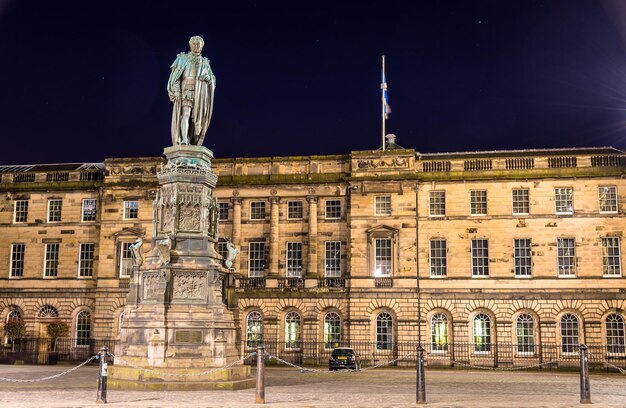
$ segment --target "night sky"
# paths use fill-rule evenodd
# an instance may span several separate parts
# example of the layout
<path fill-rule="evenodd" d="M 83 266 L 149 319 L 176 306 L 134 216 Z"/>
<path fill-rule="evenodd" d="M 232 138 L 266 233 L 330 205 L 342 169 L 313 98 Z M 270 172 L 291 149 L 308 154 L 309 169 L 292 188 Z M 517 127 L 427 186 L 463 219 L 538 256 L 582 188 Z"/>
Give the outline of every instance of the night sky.
<path fill-rule="evenodd" d="M 192 1 L 145 2 L 0 0 L 0 137 L 0 164 L 75 162 L 98 162 L 110 157 L 159 156 L 170 143 L 171 104 L 166 93 L 166 82 L 176 54 L 188 50 L 188 37 L 201 34 L 206 43 L 202 54 L 210 59 L 217 81 L 213 119 L 204 143 L 218 157 L 239 157 L 335 154 L 379 148 L 381 139 L 380 56 L 386 54 L 389 100 L 392 110 L 386 130 L 397 135 L 397 144 L 424 153 L 462 151 L 595 146 L 626 147 L 626 0 L 576 0 L 412 1 L 343 2 L 305 1 L 280 2 Z"/>

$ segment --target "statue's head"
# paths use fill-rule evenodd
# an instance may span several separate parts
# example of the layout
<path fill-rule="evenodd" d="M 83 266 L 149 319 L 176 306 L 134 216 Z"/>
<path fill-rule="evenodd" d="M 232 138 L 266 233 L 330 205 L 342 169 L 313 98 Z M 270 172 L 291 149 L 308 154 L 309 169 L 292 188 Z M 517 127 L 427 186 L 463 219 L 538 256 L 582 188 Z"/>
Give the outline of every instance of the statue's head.
<path fill-rule="evenodd" d="M 204 45 L 204 41 L 202 37 L 198 36 L 194 36 L 190 38 L 189 43 L 192 53 L 196 54 L 200 54 Z"/>

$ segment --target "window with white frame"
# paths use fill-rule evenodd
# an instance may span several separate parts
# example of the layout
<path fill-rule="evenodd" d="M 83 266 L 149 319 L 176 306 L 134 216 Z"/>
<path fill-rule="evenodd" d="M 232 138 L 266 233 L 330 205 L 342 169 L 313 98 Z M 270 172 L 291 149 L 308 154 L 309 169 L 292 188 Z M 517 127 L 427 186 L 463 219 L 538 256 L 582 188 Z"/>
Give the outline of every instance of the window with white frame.
<path fill-rule="evenodd" d="M 95 243 L 81 243 L 79 253 L 79 260 L 78 277 L 93 277 L 94 263 Z"/>
<path fill-rule="evenodd" d="M 96 221 L 97 213 L 97 199 L 82 199 L 82 222 Z"/>
<path fill-rule="evenodd" d="M 488 240 L 484 239 L 472 239 L 471 242 L 472 271 L 472 276 L 476 277 L 489 276 L 489 265 L 488 244 Z"/>
<path fill-rule="evenodd" d="M 616 313 L 614 313 L 607 316 L 606 323 L 606 341 L 608 353 L 615 354 L 622 354 L 626 352 L 626 343 L 624 321 L 623 317 Z"/>
<path fill-rule="evenodd" d="M 341 320 L 339 314 L 335 312 L 330 312 L 325 315 L 324 320 L 324 346 L 327 350 L 338 346 L 341 339 Z"/>
<path fill-rule="evenodd" d="M 292 311 L 287 313 L 285 317 L 285 347 L 288 349 L 293 349 L 300 348 L 301 328 L 301 319 L 299 313 Z"/>
<path fill-rule="evenodd" d="M 431 321 L 431 352 L 447 352 L 449 340 L 448 339 L 448 319 L 446 315 L 442 313 L 437 313 L 432 316 Z"/>
<path fill-rule="evenodd" d="M 617 213 L 618 211 L 617 197 L 616 186 L 601 186 L 598 188 L 599 200 L 599 211 L 602 213 Z"/>
<path fill-rule="evenodd" d="M 470 215 L 487 215 L 487 190 L 475 190 L 470 192 Z"/>
<path fill-rule="evenodd" d="M 48 202 L 48 217 L 47 222 L 60 222 L 62 219 L 62 199 L 49 199 Z"/>
<path fill-rule="evenodd" d="M 16 200 L 14 206 L 14 223 L 26 223 L 28 218 L 28 214 L 29 200 Z"/>
<path fill-rule="evenodd" d="M 445 216 L 446 212 L 445 191 L 429 191 L 429 216 Z"/>
<path fill-rule="evenodd" d="M 392 264 L 392 240 L 388 238 L 375 238 L 375 243 L 374 276 L 377 277 L 386 277 L 391 276 Z"/>
<path fill-rule="evenodd" d="M 512 189 L 512 207 L 513 211 L 512 211 L 514 215 L 525 215 L 529 214 L 529 189 Z"/>
<path fill-rule="evenodd" d="M 375 196 L 375 215 L 380 216 L 386 216 L 391 215 L 391 196 Z"/>
<path fill-rule="evenodd" d="M 11 309 L 7 315 L 5 324 L 6 323 L 13 322 L 22 322 L 22 313 L 14 306 L 12 306 Z M 9 345 L 12 341 L 16 340 L 12 339 L 5 335 L 4 339 L 4 343 L 5 345 Z"/>
<path fill-rule="evenodd" d="M 53 306 L 49 305 L 45 305 L 41 307 L 40 307 L 36 315 L 40 318 L 48 319 L 51 318 L 58 318 L 59 316 L 58 310 Z"/>
<path fill-rule="evenodd" d="M 288 242 L 287 245 L 286 263 L 287 267 L 287 277 L 302 277 L 302 243 L 298 242 Z"/>
<path fill-rule="evenodd" d="M 430 239 L 430 254 L 429 258 L 430 266 L 430 275 L 434 277 L 439 277 L 446 276 L 447 272 L 447 245 L 445 239 Z"/>
<path fill-rule="evenodd" d="M 303 217 L 303 202 L 301 201 L 288 201 L 287 204 L 287 218 L 290 219 L 302 219 Z"/>
<path fill-rule="evenodd" d="M 376 318 L 376 350 L 391 350 L 393 347 L 393 317 L 388 313 L 384 312 L 378 314 Z"/>
<path fill-rule="evenodd" d="M 516 277 L 528 277 L 532 275 L 532 262 L 531 239 L 514 239 L 514 272 Z"/>
<path fill-rule="evenodd" d="M 516 336 L 517 352 L 520 354 L 530 354 L 534 353 L 535 349 L 535 338 L 534 321 L 532 317 L 528 314 L 522 314 L 518 316 L 516 323 Z"/>
<path fill-rule="evenodd" d="M 218 217 L 219 221 L 228 221 L 229 219 L 229 203 L 227 202 L 219 202 L 218 205 Z"/>
<path fill-rule="evenodd" d="M 57 243 L 49 243 L 45 245 L 44 271 L 44 277 L 56 277 L 58 273 L 59 247 L 60 245 Z"/>
<path fill-rule="evenodd" d="M 263 277 L 265 268 L 265 242 L 250 242 L 249 245 L 249 264 L 248 262 L 249 277 Z"/>
<path fill-rule="evenodd" d="M 76 341 L 76 346 L 88 346 L 91 335 L 91 313 L 86 310 L 81 310 L 76 317 L 75 335 Z"/>
<path fill-rule="evenodd" d="M 555 188 L 554 190 L 555 208 L 556 214 L 573 214 L 573 189 L 569 187 L 564 188 Z"/>
<path fill-rule="evenodd" d="M 257 311 L 253 311 L 248 314 L 246 321 L 246 347 L 248 348 L 255 349 L 262 343 L 263 339 L 263 319 L 261 314 Z"/>
<path fill-rule="evenodd" d="M 558 276 L 565 277 L 571 277 L 575 276 L 576 270 L 575 245 L 575 240 L 570 238 L 559 238 L 557 241 L 557 249 L 558 271 Z"/>
<path fill-rule="evenodd" d="M 119 242 L 119 277 L 130 277 L 133 269 L 133 256 L 131 247 L 132 243 L 130 242 Z"/>
<path fill-rule="evenodd" d="M 139 206 L 139 202 L 135 200 L 130 200 L 132 201 L 124 201 L 124 211 L 123 218 L 126 219 L 137 219 L 138 217 Z"/>
<path fill-rule="evenodd" d="M 337 219 L 341 218 L 341 200 L 335 199 L 330 199 L 325 201 L 325 218 L 328 219 Z"/>
<path fill-rule="evenodd" d="M 578 318 L 574 315 L 569 313 L 562 316 L 560 322 L 561 346 L 561 352 L 566 354 L 577 353 L 579 349 L 579 323 Z"/>
<path fill-rule="evenodd" d="M 602 245 L 602 260 L 603 276 L 621 276 L 621 266 L 620 243 L 620 237 L 605 237 L 601 239 Z"/>
<path fill-rule="evenodd" d="M 25 248 L 25 244 L 21 243 L 11 245 L 10 275 L 10 277 L 14 278 L 23 277 L 24 273 Z"/>
<path fill-rule="evenodd" d="M 473 320 L 473 331 L 474 347 L 474 351 L 478 353 L 485 353 L 491 351 L 491 322 L 489 316 L 484 313 L 480 313 L 475 316 Z"/>
<path fill-rule="evenodd" d="M 340 277 L 341 275 L 340 261 L 341 253 L 341 241 L 325 241 L 325 277 Z"/>
<path fill-rule="evenodd" d="M 263 201 L 252 201 L 250 204 L 250 219 L 253 220 L 264 220 L 266 217 L 266 203 Z"/>

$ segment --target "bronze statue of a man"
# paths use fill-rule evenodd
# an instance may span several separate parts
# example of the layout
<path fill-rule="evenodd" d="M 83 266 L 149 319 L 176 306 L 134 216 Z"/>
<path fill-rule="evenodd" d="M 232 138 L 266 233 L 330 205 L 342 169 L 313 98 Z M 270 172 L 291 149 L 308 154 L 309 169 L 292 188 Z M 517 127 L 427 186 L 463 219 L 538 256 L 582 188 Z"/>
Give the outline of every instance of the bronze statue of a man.
<path fill-rule="evenodd" d="M 198 36 L 193 36 L 189 42 L 191 51 L 187 53 L 180 53 L 172 65 L 167 87 L 169 98 L 174 103 L 172 117 L 172 145 L 202 145 L 212 115 L 214 94 L 216 79 L 210 67 L 209 60 L 200 54 L 204 45 L 204 40 Z"/>

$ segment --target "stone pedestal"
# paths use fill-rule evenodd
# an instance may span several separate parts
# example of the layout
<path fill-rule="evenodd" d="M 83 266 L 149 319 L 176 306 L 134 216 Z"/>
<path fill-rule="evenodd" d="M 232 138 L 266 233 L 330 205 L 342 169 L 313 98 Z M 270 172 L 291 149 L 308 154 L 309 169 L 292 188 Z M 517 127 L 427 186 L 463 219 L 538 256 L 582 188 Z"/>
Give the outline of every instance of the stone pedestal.
<path fill-rule="evenodd" d="M 154 205 L 154 234 L 152 238 L 152 250 L 142 265 L 135 267 L 131 281 L 115 364 L 109 371 L 109 387 L 117 388 L 180 390 L 205 389 L 237 389 L 255 386 L 248 367 L 241 365 L 202 376 L 166 376 L 165 374 L 197 373 L 224 366 L 240 358 L 233 313 L 226 308 L 226 299 L 222 298 L 222 285 L 228 281 L 228 270 L 221 265 L 221 257 L 216 253 L 218 209 L 214 193 L 217 178 L 211 169 L 212 152 L 201 146 L 174 146 L 164 149 L 168 161 L 157 174 L 161 188 Z M 141 369 L 157 370 L 162 376 Z"/>

